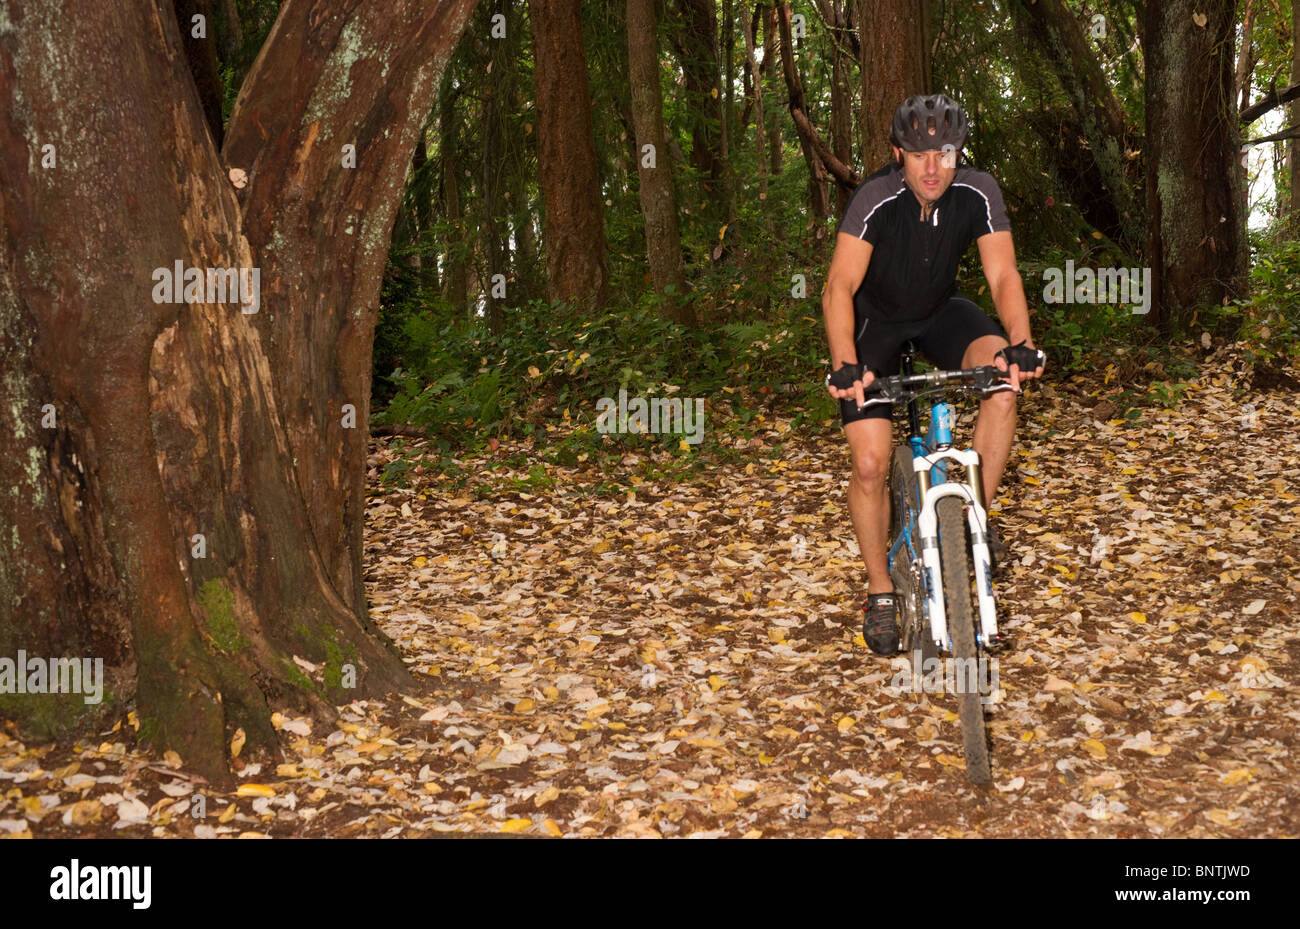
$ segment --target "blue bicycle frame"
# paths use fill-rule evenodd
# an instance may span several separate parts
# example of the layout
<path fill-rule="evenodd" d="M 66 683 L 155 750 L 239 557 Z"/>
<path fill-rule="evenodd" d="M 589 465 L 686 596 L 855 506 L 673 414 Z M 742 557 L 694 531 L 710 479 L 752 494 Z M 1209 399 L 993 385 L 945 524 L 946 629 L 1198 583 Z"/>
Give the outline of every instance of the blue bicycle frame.
<path fill-rule="evenodd" d="M 981 485 L 979 456 L 972 450 L 960 451 L 951 449 L 954 408 L 942 399 L 931 404 L 930 417 L 925 437 L 921 438 L 916 400 L 908 403 L 909 447 L 917 469 L 919 499 L 909 499 L 898 538 L 894 539 L 888 553 L 889 572 L 894 573 L 896 560 L 906 545 L 911 562 L 923 564 L 924 568 L 919 574 L 920 604 L 925 622 L 937 647 L 951 650 L 951 639 L 947 624 L 938 552 L 938 529 L 933 503 L 942 496 L 957 495 L 966 500 L 980 617 L 975 634 L 981 646 L 996 642 L 997 630 L 991 578 L 991 566 L 987 542 L 987 520 Z M 950 461 L 956 461 L 966 468 L 966 481 L 947 488 Z M 903 354 L 903 374 L 912 375 L 912 353 L 910 345 Z"/>

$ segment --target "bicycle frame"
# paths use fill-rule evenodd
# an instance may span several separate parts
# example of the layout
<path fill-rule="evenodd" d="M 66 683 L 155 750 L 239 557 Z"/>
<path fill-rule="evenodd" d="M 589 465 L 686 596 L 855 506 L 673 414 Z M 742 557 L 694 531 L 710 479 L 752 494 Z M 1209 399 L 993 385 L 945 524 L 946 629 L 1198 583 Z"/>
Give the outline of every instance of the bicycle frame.
<path fill-rule="evenodd" d="M 934 643 L 940 649 L 951 650 L 943 591 L 936 503 L 945 496 L 957 496 L 964 500 L 971 536 L 980 624 L 978 640 L 983 648 L 997 641 L 996 613 L 991 580 L 991 561 L 988 544 L 986 507 L 981 482 L 981 465 L 978 453 L 972 449 L 960 450 L 951 447 L 954 412 L 951 405 L 942 401 L 933 402 L 926 436 L 921 438 L 917 403 L 915 399 L 908 401 L 909 444 L 920 498 L 910 501 L 911 510 L 898 539 L 894 540 L 889 552 L 890 572 L 903 545 L 907 545 L 914 560 L 917 556 L 914 537 L 920 542 L 922 602 Z M 948 474 L 950 462 L 965 468 L 966 481 L 949 481 Z M 903 374 L 912 375 L 913 355 L 910 346 L 902 356 Z"/>

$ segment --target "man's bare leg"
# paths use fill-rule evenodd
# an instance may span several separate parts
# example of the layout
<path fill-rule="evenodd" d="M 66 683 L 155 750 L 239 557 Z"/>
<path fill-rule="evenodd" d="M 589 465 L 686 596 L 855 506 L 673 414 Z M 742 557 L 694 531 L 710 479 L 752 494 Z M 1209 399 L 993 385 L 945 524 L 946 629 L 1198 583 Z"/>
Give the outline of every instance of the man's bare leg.
<path fill-rule="evenodd" d="M 982 467 L 982 481 L 986 500 L 991 506 L 1008 461 L 1016 427 L 1015 393 L 1003 390 L 981 401 L 973 439 L 973 447 L 980 454 Z M 969 345 L 962 359 L 962 368 L 994 364 L 995 353 L 1010 344 L 1000 336 L 990 335 L 978 338 Z"/>
<path fill-rule="evenodd" d="M 890 507 L 887 485 L 891 454 L 892 432 L 891 420 L 874 418 L 850 422 L 844 428 L 852 451 L 852 470 L 848 496 L 850 514 L 867 572 L 869 594 L 892 592 L 893 586 L 888 573 L 887 554 Z"/>

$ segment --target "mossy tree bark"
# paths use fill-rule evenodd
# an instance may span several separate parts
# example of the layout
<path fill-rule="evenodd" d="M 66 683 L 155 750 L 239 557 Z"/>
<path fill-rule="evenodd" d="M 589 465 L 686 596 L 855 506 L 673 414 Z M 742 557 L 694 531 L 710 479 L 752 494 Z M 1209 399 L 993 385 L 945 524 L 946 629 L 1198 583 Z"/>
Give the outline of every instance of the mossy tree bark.
<path fill-rule="evenodd" d="M 126 693 L 134 676 L 136 706 L 155 749 L 175 749 L 192 768 L 217 783 L 229 783 L 226 749 L 231 731 L 244 727 L 250 750 L 277 751 L 269 702 L 328 713 L 330 704 L 411 685 L 397 651 L 367 619 L 360 570 L 371 343 L 388 242 L 407 167 L 441 72 L 474 6 L 473 0 L 338 0 L 330 4 L 288 0 L 241 90 L 220 154 L 215 148 L 171 4 L 90 4 L 46 0 L 10 5 L 0 36 L 0 173 L 0 349 L 7 361 L 0 387 L 0 475 L 9 493 L 0 520 L 0 652 L 103 657 Z M 191 269 L 257 269 L 261 302 L 255 315 L 198 292 L 182 302 L 157 302 L 158 270 L 178 263 Z M 303 673 L 294 656 L 318 666 L 314 679 Z"/>
<path fill-rule="evenodd" d="M 1245 281 L 1248 252 L 1236 93 L 1234 88 L 1236 0 L 1151 0 L 1145 11 L 1147 259 L 1152 268 L 1150 322 L 1165 332 L 1190 321 L 1197 305 L 1217 304 L 1238 294 Z"/>

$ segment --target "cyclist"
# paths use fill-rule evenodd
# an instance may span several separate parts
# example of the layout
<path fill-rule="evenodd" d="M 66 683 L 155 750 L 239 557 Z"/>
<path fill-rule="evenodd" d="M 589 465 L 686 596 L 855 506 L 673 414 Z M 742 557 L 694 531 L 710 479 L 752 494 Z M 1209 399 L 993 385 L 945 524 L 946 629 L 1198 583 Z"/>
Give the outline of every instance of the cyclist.
<path fill-rule="evenodd" d="M 1027 303 L 1015 260 L 1013 238 L 1000 190 L 992 176 L 958 161 L 968 135 L 968 120 L 961 107 L 944 94 L 908 97 L 895 112 L 890 135 L 894 161 L 865 179 L 852 196 L 842 217 L 822 301 L 833 371 L 827 381 L 829 393 L 840 400 L 841 417 L 853 457 L 848 506 L 868 576 L 863 635 L 874 654 L 890 656 L 899 649 L 898 608 L 887 566 L 887 537 L 891 510 L 886 486 L 892 447 L 891 407 L 877 404 L 859 412 L 864 390 L 876 378 L 898 373 L 902 346 L 910 339 L 938 369 L 954 369 L 993 364 L 1006 371 L 1017 392 L 1022 380 L 1040 375 L 1043 369 L 1021 370 L 1019 363 L 1034 364 Z M 985 500 L 993 500 L 1010 452 L 1015 425 L 1015 392 L 1004 390 L 981 401 L 972 445 L 981 455 Z M 972 239 L 976 240 L 984 272 L 1002 327 L 956 290 L 958 263 Z M 990 525 L 990 545 L 996 557 L 1001 547 Z"/>

